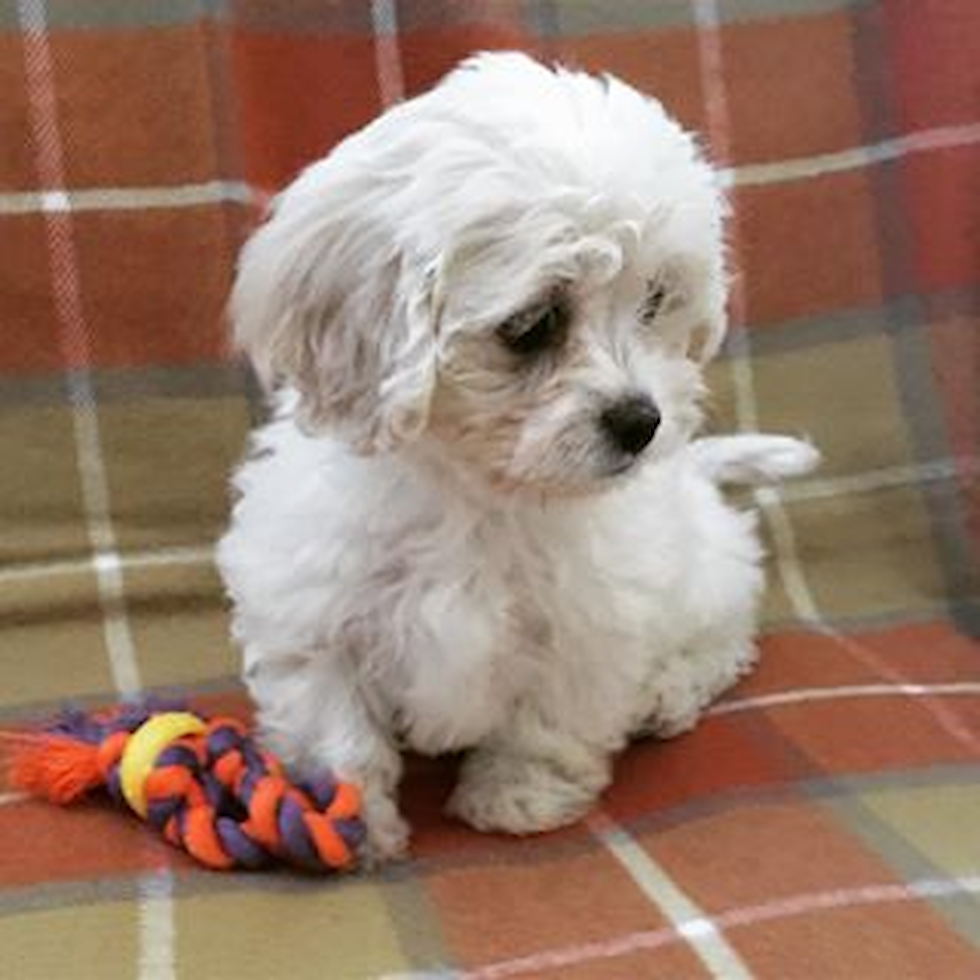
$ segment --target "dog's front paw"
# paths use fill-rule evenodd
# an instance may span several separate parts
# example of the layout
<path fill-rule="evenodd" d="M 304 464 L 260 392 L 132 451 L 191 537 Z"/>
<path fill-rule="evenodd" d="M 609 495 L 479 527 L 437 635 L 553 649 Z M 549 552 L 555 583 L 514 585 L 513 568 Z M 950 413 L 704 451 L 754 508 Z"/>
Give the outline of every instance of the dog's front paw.
<path fill-rule="evenodd" d="M 366 837 L 360 848 L 359 855 L 362 866 L 369 870 L 390 862 L 404 859 L 408 854 L 410 828 L 408 824 L 401 816 L 393 799 L 386 794 L 368 792 L 364 794 L 363 814 L 366 830 Z"/>
<path fill-rule="evenodd" d="M 572 779 L 544 761 L 504 755 L 486 754 L 477 751 L 464 765 L 460 780 L 447 806 L 447 812 L 481 831 L 499 831 L 519 835 L 550 831 L 577 821 L 589 810 L 596 796 L 596 790 Z"/>

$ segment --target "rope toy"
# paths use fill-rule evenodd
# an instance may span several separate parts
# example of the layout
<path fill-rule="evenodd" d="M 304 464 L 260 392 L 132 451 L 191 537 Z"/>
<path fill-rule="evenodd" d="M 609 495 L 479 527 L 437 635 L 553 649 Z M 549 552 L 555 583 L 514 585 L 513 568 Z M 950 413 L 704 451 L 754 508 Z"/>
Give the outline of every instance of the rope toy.
<path fill-rule="evenodd" d="M 155 709 L 149 705 L 130 705 L 92 715 L 70 710 L 44 733 L 20 737 L 9 764 L 9 779 L 15 787 L 63 806 L 102 786 L 116 803 L 124 803 L 195 860 L 212 869 L 261 868 L 277 860 L 302 869 L 319 872 L 351 869 L 364 834 L 357 788 L 327 776 L 304 784 L 289 783 L 278 760 L 258 747 L 238 720 L 224 718 L 209 719 L 193 712 Z"/>

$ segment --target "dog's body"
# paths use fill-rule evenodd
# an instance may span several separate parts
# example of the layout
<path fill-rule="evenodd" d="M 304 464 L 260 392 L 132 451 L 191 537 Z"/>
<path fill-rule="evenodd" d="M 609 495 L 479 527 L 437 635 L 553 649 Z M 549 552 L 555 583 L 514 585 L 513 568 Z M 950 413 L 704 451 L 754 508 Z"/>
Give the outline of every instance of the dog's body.
<path fill-rule="evenodd" d="M 477 827 L 523 833 L 553 828 L 580 816 L 609 781 L 612 755 L 641 730 L 667 735 L 682 731 L 755 660 L 752 638 L 762 578 L 753 519 L 723 502 L 719 482 L 778 478 L 808 470 L 816 453 L 793 439 L 759 436 L 690 441 L 698 424 L 699 362 L 715 350 L 724 330 L 720 194 L 691 142 L 657 106 L 620 84 L 549 71 L 519 56 L 487 56 L 433 92 L 388 114 L 301 176 L 245 251 L 232 304 L 238 335 L 267 381 L 284 381 L 276 419 L 255 437 L 254 455 L 238 474 L 239 502 L 218 555 L 235 607 L 235 630 L 267 740 L 300 773 L 331 767 L 364 787 L 372 856 L 381 859 L 401 854 L 408 836 L 395 802 L 402 745 L 429 753 L 471 748 L 450 808 Z M 649 162 L 618 159 L 630 149 Z"/>

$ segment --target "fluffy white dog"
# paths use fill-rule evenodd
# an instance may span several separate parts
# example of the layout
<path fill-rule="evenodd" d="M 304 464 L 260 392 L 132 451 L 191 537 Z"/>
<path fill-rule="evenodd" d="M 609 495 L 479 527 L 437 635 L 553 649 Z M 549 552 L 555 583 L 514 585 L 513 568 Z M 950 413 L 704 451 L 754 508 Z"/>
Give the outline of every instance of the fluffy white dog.
<path fill-rule="evenodd" d="M 393 108 L 304 172 L 282 195 L 243 253 L 230 306 L 237 336 L 265 383 L 278 389 L 275 419 L 254 436 L 252 453 L 237 475 L 238 501 L 218 559 L 234 604 L 234 628 L 265 740 L 301 775 L 329 767 L 363 787 L 373 860 L 401 855 L 409 834 L 395 802 L 404 746 L 429 754 L 469 748 L 449 810 L 478 828 L 530 834 L 579 819 L 609 782 L 612 757 L 638 732 L 671 735 L 692 727 L 704 707 L 750 667 L 762 573 L 753 517 L 725 504 L 719 483 L 772 479 L 805 471 L 816 462 L 816 451 L 795 439 L 754 435 L 697 440 L 702 365 L 718 348 L 724 332 L 723 200 L 715 177 L 691 138 L 653 101 L 615 79 L 549 69 L 518 53 L 471 58 L 431 92 Z"/>

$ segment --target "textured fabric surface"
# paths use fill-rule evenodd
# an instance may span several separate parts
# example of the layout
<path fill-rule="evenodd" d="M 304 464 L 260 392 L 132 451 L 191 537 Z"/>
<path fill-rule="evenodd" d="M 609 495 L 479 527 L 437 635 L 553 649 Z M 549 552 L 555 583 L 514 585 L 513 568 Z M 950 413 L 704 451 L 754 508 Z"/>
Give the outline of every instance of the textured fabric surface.
<path fill-rule="evenodd" d="M 771 559 L 760 668 L 685 738 L 631 747 L 599 809 L 581 826 L 526 842 L 478 835 L 441 817 L 454 760 L 416 761 L 404 792 L 416 835 L 413 861 L 380 874 L 325 881 L 280 874 L 224 876 L 200 871 L 133 820 L 96 804 L 64 814 L 0 789 L 0 975 L 19 978 L 168 978 L 557 977 L 963 978 L 980 976 L 980 598 L 976 577 L 980 544 L 980 5 L 974 0 L 372 0 L 0 0 L 0 726 L 9 729 L 43 720 L 65 700 L 102 705 L 143 690 L 186 693 L 198 706 L 246 711 L 210 551 L 227 509 L 226 479 L 257 406 L 253 390 L 228 353 L 221 313 L 236 248 L 270 192 L 385 105 L 429 85 L 461 56 L 480 47 L 517 47 L 617 74 L 663 99 L 704 141 L 732 184 L 733 334 L 712 375 L 716 427 L 808 432 L 827 454 L 821 472 L 780 492 L 756 493 Z"/>

